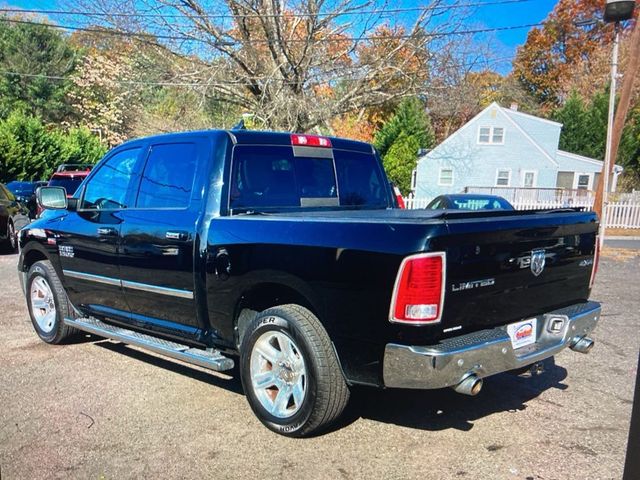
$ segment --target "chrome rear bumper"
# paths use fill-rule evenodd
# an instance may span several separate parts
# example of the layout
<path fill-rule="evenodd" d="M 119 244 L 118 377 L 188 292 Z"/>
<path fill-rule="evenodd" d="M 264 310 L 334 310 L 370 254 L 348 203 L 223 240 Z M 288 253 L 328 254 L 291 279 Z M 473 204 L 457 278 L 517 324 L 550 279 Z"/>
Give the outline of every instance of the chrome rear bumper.
<path fill-rule="evenodd" d="M 547 313 L 537 317 L 537 338 L 534 344 L 514 350 L 505 326 L 475 332 L 444 340 L 437 345 L 427 346 L 411 346 L 396 344 L 386 344 L 384 357 L 383 376 L 385 386 L 393 388 L 434 389 L 457 385 L 466 377 L 473 374 L 480 378 L 523 367 L 553 356 L 565 348 L 573 345 L 586 336 L 594 329 L 600 317 L 601 308 L 599 303 L 590 301 Z M 556 332 L 551 331 L 552 322 L 557 328 L 559 319 L 563 321 L 562 327 Z"/>

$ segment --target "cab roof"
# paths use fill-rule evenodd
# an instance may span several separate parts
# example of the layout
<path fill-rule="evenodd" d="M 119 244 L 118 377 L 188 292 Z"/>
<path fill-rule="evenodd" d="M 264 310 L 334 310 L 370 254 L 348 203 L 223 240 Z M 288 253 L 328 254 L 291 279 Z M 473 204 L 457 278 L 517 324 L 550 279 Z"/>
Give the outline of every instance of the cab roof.
<path fill-rule="evenodd" d="M 129 144 L 159 140 L 175 140 L 184 139 L 193 136 L 219 137 L 221 135 L 227 135 L 235 144 L 244 145 L 259 145 L 292 146 L 291 132 L 279 132 L 247 130 L 202 130 L 198 131 L 194 131 L 170 133 L 135 139 L 125 143 Z M 374 153 L 372 145 L 364 142 L 342 138 L 319 135 L 331 140 L 332 148 L 356 151 L 364 153 Z"/>

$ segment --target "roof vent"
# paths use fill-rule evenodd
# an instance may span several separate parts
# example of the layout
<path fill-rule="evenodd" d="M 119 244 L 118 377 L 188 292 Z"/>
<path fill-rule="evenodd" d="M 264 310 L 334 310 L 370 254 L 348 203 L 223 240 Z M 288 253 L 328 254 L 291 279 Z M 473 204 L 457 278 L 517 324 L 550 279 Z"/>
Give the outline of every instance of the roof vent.
<path fill-rule="evenodd" d="M 512 104 L 511 102 L 510 109 L 514 111 L 518 111 L 519 106 L 518 105 L 517 103 L 513 102 Z"/>

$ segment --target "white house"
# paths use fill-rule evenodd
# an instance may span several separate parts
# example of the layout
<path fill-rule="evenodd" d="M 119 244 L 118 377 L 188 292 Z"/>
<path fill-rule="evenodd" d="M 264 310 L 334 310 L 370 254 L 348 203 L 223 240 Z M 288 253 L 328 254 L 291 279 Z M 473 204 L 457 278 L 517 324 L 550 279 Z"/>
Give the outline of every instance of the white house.
<path fill-rule="evenodd" d="M 504 108 L 494 102 L 432 150 L 420 156 L 414 178 L 414 198 L 427 200 L 441 194 L 468 191 L 491 191 L 509 198 L 508 192 L 524 189 L 534 189 L 539 192 L 550 188 L 549 193 L 557 194 L 558 189 L 570 190 L 578 194 L 583 190 L 585 194 L 595 189 L 602 167 L 602 161 L 559 150 L 558 146 L 562 124 L 517 111 L 517 107 Z M 613 191 L 623 167 L 616 165 L 611 181 Z"/>

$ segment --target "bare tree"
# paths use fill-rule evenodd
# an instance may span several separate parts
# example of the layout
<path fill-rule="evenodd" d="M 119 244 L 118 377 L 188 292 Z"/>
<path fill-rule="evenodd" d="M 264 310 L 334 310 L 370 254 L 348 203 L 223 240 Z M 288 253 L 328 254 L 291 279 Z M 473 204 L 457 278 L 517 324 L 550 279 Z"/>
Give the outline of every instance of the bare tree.
<path fill-rule="evenodd" d="M 319 127 L 326 127 L 331 119 L 339 115 L 394 102 L 407 95 L 424 94 L 431 75 L 430 70 L 438 51 L 447 49 L 456 38 L 447 34 L 459 29 L 464 20 L 463 9 L 456 10 L 456 2 L 435 0 L 420 8 L 399 9 L 376 0 L 290 0 L 140 0 L 136 2 L 117 0 L 78 0 L 73 3 L 78 10 L 89 11 L 92 24 L 110 28 L 143 41 L 160 42 L 180 57 L 191 55 L 190 69 L 181 68 L 179 81 L 193 82 L 202 93 L 252 113 L 267 127 L 304 132 Z"/>

